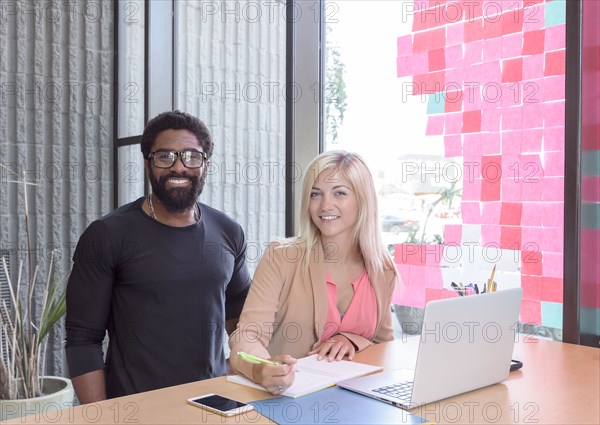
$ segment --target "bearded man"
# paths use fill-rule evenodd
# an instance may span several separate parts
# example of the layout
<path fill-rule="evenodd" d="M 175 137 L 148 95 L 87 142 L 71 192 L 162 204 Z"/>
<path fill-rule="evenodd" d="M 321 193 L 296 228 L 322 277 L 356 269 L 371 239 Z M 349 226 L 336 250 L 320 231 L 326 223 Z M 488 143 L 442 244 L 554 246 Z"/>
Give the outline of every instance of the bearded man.
<path fill-rule="evenodd" d="M 224 375 L 227 371 L 223 342 L 224 331 L 230 333 L 235 329 L 251 280 L 245 261 L 246 247 L 244 233 L 241 226 L 221 212 L 197 201 L 206 180 L 213 144 L 207 127 L 197 118 L 179 111 L 164 112 L 149 121 L 143 133 L 141 146 L 146 172 L 152 187 L 152 193 L 117 209 L 91 224 L 81 236 L 73 257 L 74 264 L 67 286 L 66 347 L 67 361 L 75 390 L 80 402 L 87 403 Z M 109 339 L 106 360 L 101 346 L 107 331 Z"/>

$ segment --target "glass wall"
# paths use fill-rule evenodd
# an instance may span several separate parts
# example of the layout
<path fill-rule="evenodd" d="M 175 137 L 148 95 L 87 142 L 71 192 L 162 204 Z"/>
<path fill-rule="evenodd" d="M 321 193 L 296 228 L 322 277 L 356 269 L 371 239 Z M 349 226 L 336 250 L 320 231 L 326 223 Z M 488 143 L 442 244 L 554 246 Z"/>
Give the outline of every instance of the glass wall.
<path fill-rule="evenodd" d="M 429 300 L 459 296 L 452 284 L 483 292 L 494 268 L 498 290 L 521 286 L 525 293 L 519 320 L 530 325 L 525 332 L 562 339 L 565 56 L 565 1 L 539 1 L 452 2 L 440 1 L 326 1 L 323 12 L 327 50 L 324 92 L 327 149 L 342 148 L 359 152 L 366 158 L 373 172 L 379 194 L 382 228 L 405 285 L 394 300 L 398 317 L 414 324 Z"/>
<path fill-rule="evenodd" d="M 582 117 L 581 121 L 582 135 L 581 227 L 581 265 L 580 272 L 581 280 L 580 303 L 580 339 L 583 344 L 598 347 L 600 336 L 600 175 L 600 107 L 598 101 L 600 97 L 600 35 L 598 28 L 600 17 L 600 3 L 582 1 L 582 51 L 583 55 L 582 66 Z"/>

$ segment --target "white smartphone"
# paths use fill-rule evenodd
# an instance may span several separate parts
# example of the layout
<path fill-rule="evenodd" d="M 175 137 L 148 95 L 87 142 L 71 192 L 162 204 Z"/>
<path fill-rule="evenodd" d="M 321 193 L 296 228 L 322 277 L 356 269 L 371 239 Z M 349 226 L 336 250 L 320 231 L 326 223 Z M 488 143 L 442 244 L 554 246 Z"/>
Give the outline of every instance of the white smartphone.
<path fill-rule="evenodd" d="M 251 405 L 211 393 L 190 398 L 186 400 L 190 404 L 224 416 L 234 416 L 254 409 L 255 408 Z"/>

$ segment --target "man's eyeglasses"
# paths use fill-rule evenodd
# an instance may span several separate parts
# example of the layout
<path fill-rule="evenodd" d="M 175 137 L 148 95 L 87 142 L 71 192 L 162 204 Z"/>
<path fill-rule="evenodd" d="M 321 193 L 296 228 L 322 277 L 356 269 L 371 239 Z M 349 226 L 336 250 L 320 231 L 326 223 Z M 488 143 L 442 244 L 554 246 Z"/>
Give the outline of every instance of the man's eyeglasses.
<path fill-rule="evenodd" d="M 199 168 L 203 166 L 207 158 L 205 153 L 200 151 L 192 150 L 180 151 L 182 152 L 175 151 L 159 150 L 149 154 L 147 158 L 148 160 L 152 160 L 155 167 L 160 168 L 169 168 L 174 165 L 178 157 L 180 158 L 184 166 L 188 168 Z"/>

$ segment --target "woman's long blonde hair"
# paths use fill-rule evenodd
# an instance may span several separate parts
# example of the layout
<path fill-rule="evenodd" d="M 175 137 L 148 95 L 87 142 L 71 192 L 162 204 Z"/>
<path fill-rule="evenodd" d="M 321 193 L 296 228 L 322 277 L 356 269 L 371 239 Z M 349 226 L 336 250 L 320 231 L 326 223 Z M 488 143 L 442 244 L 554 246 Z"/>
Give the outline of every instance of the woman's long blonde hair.
<path fill-rule="evenodd" d="M 317 243 L 321 243 L 319 230 L 310 217 L 309 208 L 310 196 L 313 185 L 320 173 L 325 171 L 329 177 L 338 172 L 348 179 L 357 197 L 359 210 L 357 222 L 352 239 L 355 246 L 362 256 L 368 273 L 381 273 L 385 270 L 392 270 L 397 275 L 393 260 L 388 252 L 384 247 L 381 236 L 376 193 L 372 176 L 363 158 L 356 154 L 341 150 L 334 150 L 325 152 L 316 157 L 309 165 L 304 177 L 299 218 L 299 236 L 297 241 L 304 249 L 305 254 L 303 259 L 304 271 L 308 270 L 308 264 L 311 250 Z"/>

